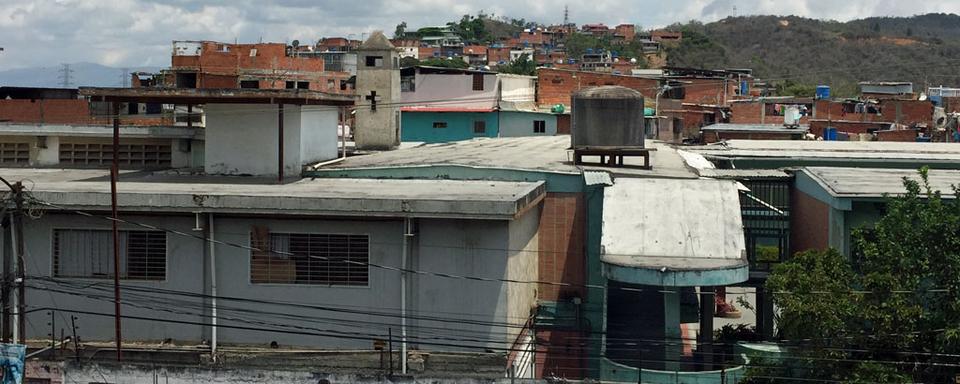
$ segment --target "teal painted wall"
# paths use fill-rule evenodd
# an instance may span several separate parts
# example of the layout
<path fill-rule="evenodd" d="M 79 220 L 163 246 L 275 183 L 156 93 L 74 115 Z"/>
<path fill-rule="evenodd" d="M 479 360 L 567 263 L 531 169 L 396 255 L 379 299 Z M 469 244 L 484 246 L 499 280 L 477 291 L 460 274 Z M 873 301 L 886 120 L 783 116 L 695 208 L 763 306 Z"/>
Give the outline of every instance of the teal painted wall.
<path fill-rule="evenodd" d="M 500 112 L 500 137 L 507 137 L 536 136 L 554 136 L 557 132 L 557 120 L 556 115 L 543 113 L 525 112 Z M 534 133 L 534 121 L 539 120 L 544 121 L 545 129 L 545 133 Z"/>
<path fill-rule="evenodd" d="M 497 137 L 499 133 L 498 112 L 401 112 L 401 141 L 436 143 L 465 140 L 477 137 Z M 485 134 L 474 134 L 474 121 L 485 121 Z M 434 122 L 443 122 L 447 124 L 446 128 L 434 128 Z"/>

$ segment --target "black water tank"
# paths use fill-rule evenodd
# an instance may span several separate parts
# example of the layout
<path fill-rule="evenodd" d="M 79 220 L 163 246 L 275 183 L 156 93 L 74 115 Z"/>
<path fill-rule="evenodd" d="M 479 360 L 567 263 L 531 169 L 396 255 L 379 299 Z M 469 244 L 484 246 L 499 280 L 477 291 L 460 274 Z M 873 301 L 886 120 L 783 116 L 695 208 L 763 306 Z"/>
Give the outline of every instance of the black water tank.
<path fill-rule="evenodd" d="M 644 98 L 640 92 L 621 86 L 602 86 L 588 88 L 575 93 L 572 97 L 572 125 L 571 129 L 572 145 L 574 149 L 597 148 L 643 148 L 645 135 L 644 122 Z"/>

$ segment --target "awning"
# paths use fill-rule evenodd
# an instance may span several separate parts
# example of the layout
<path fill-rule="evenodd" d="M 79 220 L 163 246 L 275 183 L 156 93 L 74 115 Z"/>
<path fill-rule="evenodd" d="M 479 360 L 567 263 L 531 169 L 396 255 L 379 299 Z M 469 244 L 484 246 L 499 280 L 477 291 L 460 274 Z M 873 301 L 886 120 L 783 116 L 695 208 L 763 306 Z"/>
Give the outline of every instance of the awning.
<path fill-rule="evenodd" d="M 738 283 L 748 280 L 748 267 L 737 185 L 734 180 L 691 179 L 617 178 L 613 186 L 606 188 L 604 193 L 601 256 L 605 276 L 609 279 L 626 283 L 661 286 L 712 286 Z"/>

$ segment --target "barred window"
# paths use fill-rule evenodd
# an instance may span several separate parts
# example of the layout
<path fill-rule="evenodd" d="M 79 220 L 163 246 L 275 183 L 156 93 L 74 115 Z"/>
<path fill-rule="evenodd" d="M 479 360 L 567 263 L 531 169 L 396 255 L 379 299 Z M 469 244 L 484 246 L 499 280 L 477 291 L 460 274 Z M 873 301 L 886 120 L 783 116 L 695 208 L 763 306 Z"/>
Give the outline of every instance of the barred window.
<path fill-rule="evenodd" d="M 113 278 L 113 243 L 112 230 L 56 229 L 53 238 L 53 268 L 55 277 L 104 278 Z M 120 271 L 122 279 L 137 280 L 164 280 L 166 269 L 166 233 L 159 231 L 119 231 L 120 253 Z"/>
<path fill-rule="evenodd" d="M 367 286 L 369 279 L 369 235 L 329 234 L 273 233 L 255 229 L 251 236 L 251 244 L 254 248 L 265 251 L 253 251 L 251 257 L 251 283 L 301 284 L 341 286 Z"/>

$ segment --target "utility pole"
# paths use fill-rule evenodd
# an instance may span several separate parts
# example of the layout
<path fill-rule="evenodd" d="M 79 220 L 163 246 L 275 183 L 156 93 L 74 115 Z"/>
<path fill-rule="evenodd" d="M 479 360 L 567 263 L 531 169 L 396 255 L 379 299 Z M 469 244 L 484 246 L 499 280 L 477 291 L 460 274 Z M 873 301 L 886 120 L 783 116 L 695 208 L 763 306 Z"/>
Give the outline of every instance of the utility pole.
<path fill-rule="evenodd" d="M 10 183 L 0 176 L 0 180 L 12 191 L 15 206 L 15 210 L 11 215 L 9 223 L 13 226 L 11 239 L 14 244 L 12 248 L 17 259 L 17 279 L 12 279 L 12 255 L 6 255 L 3 259 L 2 312 L 2 341 L 8 344 L 13 336 L 12 327 L 12 315 L 11 292 L 14 285 L 19 281 L 18 292 L 17 318 L 18 328 L 17 336 L 20 343 L 25 343 L 25 275 L 24 271 L 22 218 L 24 211 L 24 205 L 23 186 L 22 182 Z M 2 211 L 6 211 L 5 205 Z"/>
<path fill-rule="evenodd" d="M 61 86 L 64 88 L 70 88 L 72 84 L 71 75 L 74 71 L 70 68 L 70 64 L 65 63 L 61 64 L 60 74 L 57 78 L 61 80 Z"/>
<path fill-rule="evenodd" d="M 130 77 L 129 68 L 123 68 L 122 67 L 120 76 L 121 76 L 120 86 L 124 88 L 128 87 L 128 80 L 130 80 Z"/>
<path fill-rule="evenodd" d="M 112 106 L 113 130 L 112 161 L 111 172 L 111 187 L 112 223 L 114 274 L 113 278 L 114 288 L 115 330 L 117 361 L 122 361 L 121 315 L 120 314 L 121 307 L 120 300 L 120 261 L 119 250 L 120 246 L 118 224 L 117 191 L 117 181 L 119 177 L 119 163 L 118 159 L 119 151 L 119 102 L 113 101 Z"/>

